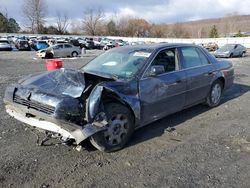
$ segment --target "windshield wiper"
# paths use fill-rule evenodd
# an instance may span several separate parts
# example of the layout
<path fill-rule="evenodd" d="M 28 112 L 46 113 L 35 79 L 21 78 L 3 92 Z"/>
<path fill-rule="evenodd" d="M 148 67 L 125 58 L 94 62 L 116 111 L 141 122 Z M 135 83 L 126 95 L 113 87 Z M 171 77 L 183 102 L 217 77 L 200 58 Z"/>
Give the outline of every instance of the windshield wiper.
<path fill-rule="evenodd" d="M 118 80 L 119 78 L 119 76 L 115 74 L 110 75 L 111 78 L 115 80 Z"/>

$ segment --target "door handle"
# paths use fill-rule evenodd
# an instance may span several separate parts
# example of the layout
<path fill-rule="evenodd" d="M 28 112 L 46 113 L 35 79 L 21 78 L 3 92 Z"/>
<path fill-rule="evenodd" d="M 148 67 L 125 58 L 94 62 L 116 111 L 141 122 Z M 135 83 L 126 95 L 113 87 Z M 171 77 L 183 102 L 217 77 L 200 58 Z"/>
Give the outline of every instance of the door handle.
<path fill-rule="evenodd" d="M 211 75 L 215 72 L 210 71 L 212 72 L 208 72 L 208 75 Z"/>
<path fill-rule="evenodd" d="M 215 74 L 213 73 L 215 72 L 211 71 L 207 73 L 205 73 L 206 76 L 211 75 Z"/>
<path fill-rule="evenodd" d="M 179 80 L 176 80 L 176 83 L 181 83 L 183 81 Z"/>

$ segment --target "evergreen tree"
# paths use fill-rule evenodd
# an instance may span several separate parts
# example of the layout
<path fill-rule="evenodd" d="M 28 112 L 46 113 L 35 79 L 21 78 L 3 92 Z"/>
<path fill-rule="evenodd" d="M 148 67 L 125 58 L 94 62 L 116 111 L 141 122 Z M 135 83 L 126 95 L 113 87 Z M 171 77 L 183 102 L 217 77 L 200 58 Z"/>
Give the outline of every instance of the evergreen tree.
<path fill-rule="evenodd" d="M 11 18 L 8 20 L 8 24 L 7 31 L 9 33 L 16 33 L 20 30 L 20 26 L 19 25 L 16 21 L 15 19 Z"/>
<path fill-rule="evenodd" d="M 107 28 L 107 35 L 112 36 L 118 36 L 119 34 L 117 33 L 119 33 L 116 26 L 115 22 L 112 20 L 109 22 L 108 21 Z"/>
<path fill-rule="evenodd" d="M 217 28 L 214 24 L 209 33 L 209 37 L 212 38 L 218 38 L 219 35 L 218 32 Z"/>
<path fill-rule="evenodd" d="M 241 30 L 239 30 L 237 34 L 236 33 L 235 37 L 244 37 L 245 35 L 241 33 Z"/>
<path fill-rule="evenodd" d="M 5 33 L 7 29 L 8 21 L 8 20 L 0 11 L 0 33 Z"/>
<path fill-rule="evenodd" d="M 19 25 L 14 18 L 9 18 L 8 20 L 7 16 L 4 16 L 0 11 L 0 33 L 16 33 L 20 30 L 20 26 Z"/>

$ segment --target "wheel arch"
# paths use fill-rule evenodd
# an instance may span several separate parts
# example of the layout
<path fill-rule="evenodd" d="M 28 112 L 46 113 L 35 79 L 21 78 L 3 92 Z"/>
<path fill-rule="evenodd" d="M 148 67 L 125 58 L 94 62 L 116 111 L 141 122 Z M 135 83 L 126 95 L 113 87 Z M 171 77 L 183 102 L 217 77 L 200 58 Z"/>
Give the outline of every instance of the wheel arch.
<path fill-rule="evenodd" d="M 86 116 L 88 121 L 93 121 L 93 120 L 100 110 L 104 110 L 104 105 L 111 102 L 116 102 L 121 104 L 125 106 L 130 110 L 133 117 L 133 120 L 136 127 L 139 123 L 140 117 L 140 105 L 139 100 L 138 100 L 134 98 L 128 98 L 127 96 L 123 96 L 119 93 L 115 91 L 110 88 L 104 87 L 106 86 L 97 85 L 92 91 L 90 95 L 86 104 Z"/>
<path fill-rule="evenodd" d="M 212 86 L 213 83 L 217 80 L 221 81 L 222 83 L 222 87 L 224 90 L 226 80 L 225 79 L 225 78 L 222 72 L 220 71 L 218 72 L 217 73 L 211 81 L 210 85 Z"/>
<path fill-rule="evenodd" d="M 221 76 L 216 79 L 217 80 L 221 81 L 222 85 L 223 90 L 225 86 L 225 78 Z"/>
<path fill-rule="evenodd" d="M 131 114 L 133 117 L 133 122 L 136 123 L 136 117 L 135 113 L 133 109 L 128 102 L 124 100 L 118 95 L 116 93 L 109 90 L 104 90 L 103 94 L 102 95 L 102 102 L 105 107 L 105 104 L 110 103 L 118 103 L 125 106 L 126 107 L 130 110 Z"/>

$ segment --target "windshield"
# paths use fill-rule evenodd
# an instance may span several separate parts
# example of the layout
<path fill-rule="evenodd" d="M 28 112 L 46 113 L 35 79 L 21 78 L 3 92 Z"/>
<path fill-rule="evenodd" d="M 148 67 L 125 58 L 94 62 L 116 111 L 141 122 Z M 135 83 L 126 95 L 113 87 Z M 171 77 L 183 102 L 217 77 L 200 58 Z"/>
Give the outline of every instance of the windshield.
<path fill-rule="evenodd" d="M 85 66 L 81 69 L 85 72 L 87 72 L 102 75 L 107 75 L 112 78 L 117 78 L 128 79 L 134 77 L 136 74 L 142 67 L 145 63 L 145 62 L 151 54 L 152 50 L 146 49 L 133 49 L 123 48 L 125 49 L 113 50 L 109 51 L 99 56 L 90 62 Z"/>
<path fill-rule="evenodd" d="M 233 47 L 236 45 L 232 44 L 228 44 L 223 46 L 218 50 L 221 51 L 229 51 L 235 48 Z"/>

